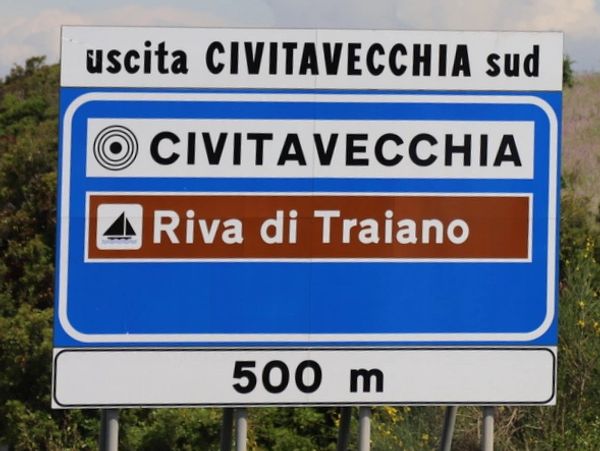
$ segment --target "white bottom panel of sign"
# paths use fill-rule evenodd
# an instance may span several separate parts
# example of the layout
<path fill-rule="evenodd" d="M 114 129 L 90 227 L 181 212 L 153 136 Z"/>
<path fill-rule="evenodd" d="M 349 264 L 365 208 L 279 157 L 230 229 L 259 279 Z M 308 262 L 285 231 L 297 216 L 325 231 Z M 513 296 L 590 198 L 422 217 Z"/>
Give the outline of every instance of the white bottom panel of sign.
<path fill-rule="evenodd" d="M 67 349 L 56 349 L 54 359 L 53 408 L 149 406 L 325 405 L 448 404 L 554 404 L 555 398 L 556 348 L 448 348 L 254 349 Z"/>

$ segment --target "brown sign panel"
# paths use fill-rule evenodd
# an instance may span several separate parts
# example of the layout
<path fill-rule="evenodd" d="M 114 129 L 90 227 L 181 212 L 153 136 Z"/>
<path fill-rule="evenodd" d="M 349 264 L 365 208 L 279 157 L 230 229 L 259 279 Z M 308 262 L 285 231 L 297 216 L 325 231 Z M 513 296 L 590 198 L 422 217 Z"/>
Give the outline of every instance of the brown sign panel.
<path fill-rule="evenodd" d="M 238 195 L 161 193 L 157 194 L 121 194 L 117 195 L 91 194 L 88 199 L 88 229 L 87 260 L 102 259 L 190 260 L 217 259 L 439 259 L 529 260 L 530 256 L 530 197 L 525 195 L 344 195 L 298 195 L 282 194 Z"/>

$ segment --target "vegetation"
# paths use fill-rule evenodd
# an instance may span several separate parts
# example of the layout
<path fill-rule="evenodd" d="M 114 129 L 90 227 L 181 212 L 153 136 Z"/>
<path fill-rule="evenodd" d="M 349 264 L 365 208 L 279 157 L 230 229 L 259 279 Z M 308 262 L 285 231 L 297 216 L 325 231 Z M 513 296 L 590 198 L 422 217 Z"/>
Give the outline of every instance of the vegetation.
<path fill-rule="evenodd" d="M 32 58 L 22 67 L 17 65 L 0 84 L 0 286 L 0 441 L 15 450 L 63 450 L 96 449 L 99 430 L 99 413 L 93 410 L 50 411 L 51 352 L 57 149 L 58 67 L 44 64 L 43 58 Z M 565 96 L 565 138 L 561 225 L 560 276 L 560 361 L 558 379 L 558 404 L 554 407 L 502 407 L 497 410 L 497 449 L 516 450 L 600 450 L 600 324 L 600 241 L 598 208 L 597 177 L 600 170 L 600 107 L 600 78 L 597 74 L 578 77 L 574 85 L 572 72 L 565 70 L 566 83 L 573 86 Z M 133 409 L 121 411 L 121 445 L 124 450 L 165 450 L 218 449 L 221 412 L 216 409 L 170 409 L 152 410 Z M 249 443 L 254 450 L 334 450 L 340 413 L 334 408 L 263 408 L 250 410 Z M 374 409 L 373 448 L 377 450 L 428 450 L 437 448 L 444 410 L 438 407 L 382 407 Z M 478 449 L 480 412 L 477 408 L 459 408 L 454 449 L 465 450 Z M 357 422 L 355 418 L 351 426 L 355 438 Z"/>
<path fill-rule="evenodd" d="M 563 60 L 563 78 L 562 82 L 564 87 L 572 88 L 574 84 L 574 80 L 575 78 L 572 66 L 574 62 L 568 55 Z"/>

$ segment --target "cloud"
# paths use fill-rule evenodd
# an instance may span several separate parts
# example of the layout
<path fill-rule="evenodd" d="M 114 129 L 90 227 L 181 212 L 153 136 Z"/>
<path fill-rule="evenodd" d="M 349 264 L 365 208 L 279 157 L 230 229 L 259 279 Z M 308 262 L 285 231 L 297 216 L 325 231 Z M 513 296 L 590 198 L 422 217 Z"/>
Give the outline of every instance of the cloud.
<path fill-rule="evenodd" d="M 600 13 L 596 8 L 594 0 L 505 0 L 469 0 L 441 1 L 403 0 L 397 2 L 396 16 L 401 20 L 421 28 L 438 29 L 468 29 L 473 30 L 484 29 L 545 31 L 549 30 L 564 31 L 576 36 L 600 34 Z"/>
<path fill-rule="evenodd" d="M 113 9 L 89 18 L 89 25 L 109 25 L 152 26 L 196 26 L 200 27 L 205 26 L 225 26 L 228 22 L 225 17 L 222 17 L 217 14 L 206 11 L 193 11 L 171 7 L 146 7 L 138 5 L 129 5 Z"/>
<path fill-rule="evenodd" d="M 409 28 L 428 29 L 482 30 L 564 31 L 565 35 L 565 50 L 576 62 L 575 68 L 579 70 L 600 69 L 600 59 L 592 49 L 600 39 L 600 12 L 594 0 L 485 0 L 426 1 L 420 0 L 399 0 L 396 4 L 396 18 Z"/>
<path fill-rule="evenodd" d="M 382 29 L 461 30 L 563 31 L 565 35 L 565 52 L 575 60 L 575 68 L 579 70 L 600 70 L 600 59 L 595 48 L 600 40 L 600 10 L 596 0 L 403 0 L 305 0 L 301 2 L 292 0 L 265 0 L 272 8 L 276 26 L 322 27 L 346 27 Z"/>
<path fill-rule="evenodd" d="M 98 14 L 86 13 L 74 13 L 59 9 L 53 9 L 43 10 L 31 17 L 0 18 L 0 76 L 5 75 L 14 64 L 22 64 L 28 57 L 43 55 L 47 56 L 48 62 L 53 63 L 58 61 L 60 48 L 60 26 L 65 25 L 103 25 L 164 26 L 170 25 L 185 26 L 231 26 L 231 21 L 210 12 L 192 11 L 170 7 L 154 7 L 150 8 L 137 5 L 130 5 L 108 10 Z"/>
<path fill-rule="evenodd" d="M 397 28 L 400 22 L 395 16 L 396 4 L 395 0 L 377 0 L 373 1 L 357 0 L 305 0 L 301 1 L 271 0 L 266 0 L 273 13 L 277 26 L 312 28 L 361 28 L 384 29 Z"/>
<path fill-rule="evenodd" d="M 58 57 L 60 25 L 64 23 L 69 23 L 77 25 L 85 23 L 80 16 L 68 12 L 55 9 L 42 11 L 32 18 L 19 17 L 12 19 L 6 18 L 0 19 L 0 74 L 5 74 L 14 63 L 22 63 L 27 57 L 42 55 L 47 55 L 50 61 L 56 61 Z"/>
<path fill-rule="evenodd" d="M 546 30 L 548 29 L 564 31 L 575 38 L 588 37 L 594 37 L 598 38 L 600 33 L 600 11 L 596 8 L 594 0 L 572 0 L 568 1 L 560 0 L 537 0 L 530 3 L 529 14 L 522 19 L 522 26 L 537 30 Z"/>
<path fill-rule="evenodd" d="M 559 30 L 565 32 L 566 51 L 576 62 L 576 69 L 600 69 L 600 56 L 596 56 L 597 42 L 600 42 L 600 13 L 594 0 L 488 0 L 301 0 L 206 0 L 202 2 L 179 2 L 171 6 L 159 6 L 131 4 L 90 11 L 81 2 L 76 12 L 58 8 L 41 10 L 29 17 L 11 17 L 7 13 L 0 16 L 0 76 L 4 75 L 14 63 L 22 63 L 30 56 L 47 54 L 49 63 L 58 61 L 60 25 L 204 26 L 224 26 L 330 28 L 414 29 L 517 30 Z"/>

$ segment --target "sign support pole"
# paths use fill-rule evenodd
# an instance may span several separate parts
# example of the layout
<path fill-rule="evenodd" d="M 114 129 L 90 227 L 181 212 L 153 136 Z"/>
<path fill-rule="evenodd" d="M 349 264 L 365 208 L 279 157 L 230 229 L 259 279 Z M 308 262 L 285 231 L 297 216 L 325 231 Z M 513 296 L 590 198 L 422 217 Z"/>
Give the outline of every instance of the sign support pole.
<path fill-rule="evenodd" d="M 337 451 L 347 451 L 349 442 L 350 428 L 351 419 L 352 411 L 352 407 L 348 406 L 344 406 L 340 408 L 340 422 L 338 434 Z"/>
<path fill-rule="evenodd" d="M 99 446 L 100 451 L 118 451 L 118 443 L 119 423 L 118 421 L 119 413 L 117 409 L 102 409 L 101 414 L 100 441 Z"/>
<path fill-rule="evenodd" d="M 236 431 L 236 444 L 235 451 L 247 451 L 247 410 L 244 408 L 235 409 Z"/>
<path fill-rule="evenodd" d="M 232 440 L 233 418 L 235 409 L 231 408 L 224 408 L 222 421 L 220 443 L 220 451 L 231 451 L 232 445 Z"/>
<path fill-rule="evenodd" d="M 365 406 L 361 406 L 359 409 L 359 442 L 358 451 L 370 451 L 371 422 L 371 407 Z"/>
<path fill-rule="evenodd" d="M 451 451 L 453 437 L 455 425 L 457 410 L 458 406 L 448 406 L 446 409 L 445 414 L 442 435 L 440 447 L 440 451 Z"/>
<path fill-rule="evenodd" d="M 494 445 L 494 420 L 495 406 L 485 406 L 482 408 L 483 414 L 483 427 L 481 445 L 481 451 L 493 451 Z"/>
<path fill-rule="evenodd" d="M 106 447 L 105 445 L 106 439 L 105 435 L 106 427 L 106 423 L 105 410 L 101 409 L 100 412 L 100 421 L 99 442 L 99 451 L 104 451 Z"/>

